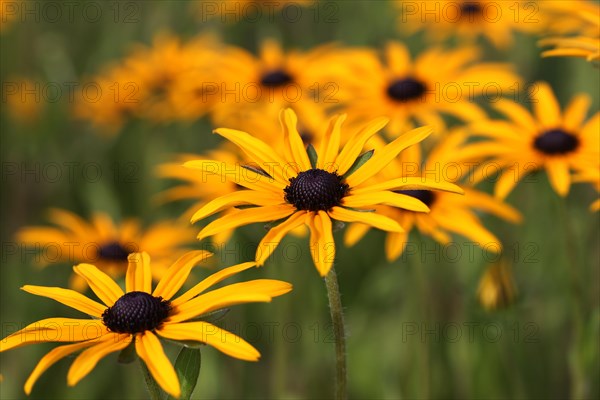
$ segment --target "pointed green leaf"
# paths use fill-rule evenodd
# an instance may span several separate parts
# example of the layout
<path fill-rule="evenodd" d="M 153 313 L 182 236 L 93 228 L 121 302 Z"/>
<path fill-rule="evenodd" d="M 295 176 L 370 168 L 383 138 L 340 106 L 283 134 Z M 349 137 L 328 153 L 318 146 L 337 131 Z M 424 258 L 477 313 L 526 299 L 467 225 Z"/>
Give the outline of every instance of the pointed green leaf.
<path fill-rule="evenodd" d="M 201 366 L 201 354 L 199 348 L 193 348 L 183 347 L 180 352 L 175 363 L 175 369 L 180 382 L 181 392 L 180 400 L 189 400 L 196 386 L 199 377 Z M 173 397 L 169 396 L 167 400 L 175 400 Z"/>
<path fill-rule="evenodd" d="M 307 147 L 307 152 L 312 168 L 316 168 L 317 166 L 318 155 L 313 145 L 311 144 L 310 143 Z"/>
<path fill-rule="evenodd" d="M 197 317 L 192 320 L 197 321 L 204 321 L 209 323 L 214 324 L 218 322 L 224 318 L 225 316 L 230 310 L 229 308 L 224 308 L 226 309 L 222 309 L 204 314 Z"/>
<path fill-rule="evenodd" d="M 353 164 L 343 176 L 343 178 L 347 178 L 349 176 L 357 170 L 371 158 L 374 153 L 374 149 L 373 149 L 364 153 L 357 158 Z"/>
<path fill-rule="evenodd" d="M 129 345 L 120 352 L 118 358 L 118 362 L 124 364 L 128 364 L 133 362 L 137 358 L 137 354 L 135 348 L 135 343 L 133 340 Z"/>

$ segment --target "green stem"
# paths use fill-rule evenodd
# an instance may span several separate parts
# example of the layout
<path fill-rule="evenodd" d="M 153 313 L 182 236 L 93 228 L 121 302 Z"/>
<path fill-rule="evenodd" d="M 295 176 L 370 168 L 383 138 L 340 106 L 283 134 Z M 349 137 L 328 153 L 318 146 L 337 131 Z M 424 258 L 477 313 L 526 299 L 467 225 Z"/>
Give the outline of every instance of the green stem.
<path fill-rule="evenodd" d="M 559 217 L 562 223 L 566 256 L 565 255 L 570 281 L 570 285 L 572 309 L 571 318 L 572 316 L 572 329 L 569 347 L 569 358 L 568 363 L 571 382 L 571 399 L 580 399 L 587 398 L 587 390 L 588 386 L 580 348 L 580 342 L 583 338 L 583 332 L 585 301 L 579 268 L 581 264 L 578 261 L 578 252 L 575 233 L 568 215 L 566 204 L 566 199 L 560 198 L 558 208 Z"/>
<path fill-rule="evenodd" d="M 162 400 L 164 397 L 163 392 L 161 388 L 157 383 L 148 369 L 144 361 L 140 358 L 138 358 L 142 373 L 143 374 L 149 396 L 151 400 Z"/>
<path fill-rule="evenodd" d="M 336 385 L 335 400 L 343 400 L 347 399 L 347 377 L 346 354 L 346 342 L 344 325 L 343 312 L 340 293 L 338 284 L 337 275 L 333 266 L 325 278 L 325 282 L 329 301 L 330 311 L 332 322 L 335 342 L 336 362 Z"/>

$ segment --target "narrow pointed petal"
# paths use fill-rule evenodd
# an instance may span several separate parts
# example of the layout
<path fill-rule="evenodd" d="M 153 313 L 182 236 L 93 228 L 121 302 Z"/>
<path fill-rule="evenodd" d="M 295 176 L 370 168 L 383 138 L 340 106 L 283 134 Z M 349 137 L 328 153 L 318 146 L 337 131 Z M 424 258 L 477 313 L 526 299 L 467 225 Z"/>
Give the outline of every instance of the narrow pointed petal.
<path fill-rule="evenodd" d="M 67 377 L 67 382 L 69 386 L 74 386 L 90 372 L 102 358 L 109 354 L 123 349 L 128 346 L 132 339 L 132 335 L 128 334 L 117 334 L 111 333 L 106 335 L 95 344 L 84 351 L 75 359 L 68 372 Z"/>
<path fill-rule="evenodd" d="M 164 299 L 170 300 L 180 289 L 186 281 L 191 271 L 194 266 L 212 256 L 212 253 L 204 250 L 197 250 L 188 252 L 181 256 L 166 272 L 163 276 L 152 294 L 155 297 L 161 297 Z"/>
<path fill-rule="evenodd" d="M 319 154 L 318 163 L 319 168 L 323 169 L 329 172 L 337 171 L 339 166 L 334 163 L 338 154 L 341 137 L 341 127 L 346 118 L 346 114 L 341 115 L 335 116 L 331 119 L 328 130 L 322 142 Z"/>
<path fill-rule="evenodd" d="M 381 191 L 377 192 L 372 192 L 355 195 L 351 195 L 344 198 L 342 202 L 343 206 L 354 208 L 369 207 L 379 204 L 383 204 L 412 211 L 421 212 L 428 212 L 430 211 L 429 207 L 419 200 L 414 197 L 399 193 L 388 191 Z"/>
<path fill-rule="evenodd" d="M 568 194 L 570 186 L 570 180 L 569 167 L 567 162 L 563 160 L 551 160 L 546 162 L 545 166 L 549 180 L 553 188 L 560 196 L 564 197 Z"/>
<path fill-rule="evenodd" d="M 194 214 L 191 219 L 191 223 L 194 223 L 226 208 L 247 204 L 259 206 L 268 206 L 280 204 L 284 202 L 282 194 L 278 194 L 270 191 L 269 192 L 249 190 L 241 190 L 221 196 L 209 202 L 197 211 Z"/>
<path fill-rule="evenodd" d="M 240 210 L 234 213 L 226 215 L 210 223 L 205 227 L 201 231 L 198 235 L 198 239 L 201 240 L 207 237 L 212 236 L 218 233 L 253 223 L 275 221 L 279 219 L 284 218 L 290 215 L 295 211 L 294 207 L 288 204 L 281 204 L 283 205 L 266 206 Z"/>
<path fill-rule="evenodd" d="M 563 120 L 562 124 L 566 131 L 575 131 L 579 129 L 585 118 L 588 110 L 591 103 L 591 99 L 589 95 L 585 94 L 580 94 L 573 98 L 565 110 L 563 116 Z"/>
<path fill-rule="evenodd" d="M 27 292 L 40 296 L 47 297 L 94 317 L 100 318 L 106 307 L 106 306 L 88 298 L 80 293 L 73 290 L 54 287 L 46 287 L 29 285 L 25 285 L 21 289 Z"/>
<path fill-rule="evenodd" d="M 309 224 L 311 234 L 310 239 L 310 243 L 311 255 L 317 269 L 321 276 L 326 276 L 333 265 L 336 250 L 332 232 L 332 225 L 330 217 L 323 211 L 319 211 L 318 213 L 314 214 Z"/>
<path fill-rule="evenodd" d="M 297 129 L 297 117 L 292 109 L 284 109 L 280 115 L 280 120 L 284 134 L 284 144 L 286 151 L 286 158 L 289 160 L 294 160 L 298 165 L 296 172 L 303 171 L 311 169 L 310 161 L 301 137 Z"/>
<path fill-rule="evenodd" d="M 333 207 L 328 213 L 331 218 L 345 222 L 361 222 L 382 230 L 389 231 L 402 232 L 403 228 L 397 222 L 390 218 L 373 212 L 367 212 L 355 211 L 339 207 Z"/>
<path fill-rule="evenodd" d="M 296 228 L 304 224 L 308 213 L 304 211 L 298 211 L 278 225 L 271 228 L 263 238 L 257 248 L 255 258 L 258 266 L 262 266 L 272 253 L 287 233 Z"/>
<path fill-rule="evenodd" d="M 136 351 L 139 356 L 145 363 L 152 376 L 165 392 L 176 398 L 180 396 L 181 392 L 179 380 L 175 371 L 170 361 L 167 357 L 159 340 L 151 331 L 146 331 L 137 336 L 135 343 Z"/>
<path fill-rule="evenodd" d="M 355 161 L 360 155 L 365 145 L 370 138 L 388 124 L 389 120 L 388 118 L 381 117 L 373 120 L 367 124 L 364 128 L 351 138 L 349 140 L 344 147 L 335 161 L 338 168 L 338 174 L 343 175 L 348 171 Z"/>
<path fill-rule="evenodd" d="M 399 190 L 436 190 L 460 194 L 464 194 L 464 190 L 455 184 L 437 179 L 431 179 L 423 177 L 403 177 L 355 189 L 352 190 L 352 195 L 356 195 L 390 190 L 394 191 Z"/>
<path fill-rule="evenodd" d="M 209 177 L 216 175 L 220 176 L 222 183 L 229 182 L 233 182 L 241 186 L 254 190 L 267 192 L 272 191 L 278 192 L 288 184 L 286 183 L 283 184 L 270 177 L 266 177 L 257 173 L 244 168 L 239 164 L 230 164 L 222 161 L 208 160 L 194 160 L 183 163 L 184 168 L 200 170 L 201 180 L 208 182 Z"/>
<path fill-rule="evenodd" d="M 360 168 L 346 179 L 351 188 L 355 187 L 367 180 L 377 173 L 390 163 L 401 151 L 410 146 L 420 142 L 432 133 L 431 127 L 422 127 L 410 131 L 400 136 L 396 139 L 377 152 Z"/>
<path fill-rule="evenodd" d="M 241 338 L 232 333 L 217 327 L 209 323 L 202 321 L 171 324 L 166 324 L 156 332 L 161 336 L 172 340 L 191 341 L 197 341 L 205 343 L 232 357 L 248 361 L 257 361 L 261 354 L 251 345 Z"/>
<path fill-rule="evenodd" d="M 95 344 L 95 341 L 85 341 L 87 342 L 78 343 L 62 346 L 55 348 L 46 354 L 38 363 L 26 381 L 24 386 L 24 390 L 27 395 L 30 395 L 33 387 L 39 377 L 50 367 L 57 362 L 73 353 L 91 346 Z"/>
<path fill-rule="evenodd" d="M 124 295 L 123 291 L 112 278 L 93 265 L 84 263 L 83 263 L 73 267 L 74 271 L 80 276 L 84 278 L 90 287 L 98 297 L 102 301 L 109 307 L 113 306 L 118 299 Z"/>
<path fill-rule="evenodd" d="M 128 268 L 126 274 L 126 292 L 138 291 L 147 293 L 151 293 L 152 277 L 149 255 L 145 252 L 133 253 L 128 256 Z"/>
<path fill-rule="evenodd" d="M 533 107 L 537 120 L 546 128 L 555 128 L 559 126 L 561 122 L 561 113 L 560 106 L 549 84 L 545 82 L 537 82 L 532 88 L 532 95 L 536 101 L 533 102 Z"/>
<path fill-rule="evenodd" d="M 171 302 L 173 306 L 177 306 L 186 302 L 197 296 L 209 288 L 218 283 L 238 273 L 256 266 L 256 262 L 246 262 L 223 269 L 209 276 L 177 298 Z"/>

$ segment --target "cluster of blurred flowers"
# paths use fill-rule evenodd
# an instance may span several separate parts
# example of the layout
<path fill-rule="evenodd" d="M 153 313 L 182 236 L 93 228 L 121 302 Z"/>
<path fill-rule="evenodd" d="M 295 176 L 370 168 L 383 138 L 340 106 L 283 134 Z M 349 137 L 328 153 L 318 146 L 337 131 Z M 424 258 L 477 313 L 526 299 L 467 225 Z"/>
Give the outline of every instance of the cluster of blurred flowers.
<path fill-rule="evenodd" d="M 546 81 L 526 85 L 512 64 L 487 61 L 475 41 L 481 36 L 500 49 L 511 48 L 515 31 L 544 36 L 541 45 L 555 47 L 543 56 L 579 56 L 591 61 L 599 59 L 598 4 L 585 1 L 496 2 L 490 1 L 397 2 L 399 29 L 406 34 L 424 30 L 433 44 L 413 55 L 403 42 L 390 40 L 382 49 L 326 44 L 307 50 L 285 49 L 276 39 L 263 40 L 256 55 L 246 49 L 222 42 L 216 35 L 205 33 L 186 42 L 171 34 L 159 34 L 150 46 L 139 45 L 125 58 L 88 79 L 106 94 L 95 101 L 80 97 L 75 110 L 76 117 L 90 122 L 101 134 L 116 135 L 132 118 L 157 123 L 190 122 L 207 117 L 228 142 L 203 154 L 182 154 L 156 168 L 157 176 L 181 182 L 158 195 L 159 202 L 194 200 L 184 217 L 195 222 L 220 214 L 203 227 L 198 237 L 225 244 L 237 227 L 253 223 L 270 223 L 270 228 L 260 240 L 252 266 L 264 264 L 286 234 L 308 235 L 312 258 L 319 273 L 325 277 L 336 259 L 333 231 L 345 223 L 344 244 L 353 247 L 373 228 L 387 231 L 384 247 L 388 261 L 398 260 L 410 238 L 413 229 L 443 244 L 450 243 L 456 233 L 500 254 L 502 242 L 479 218 L 487 213 L 511 223 L 521 223 L 524 217 L 505 200 L 525 174 L 544 169 L 556 194 L 565 197 L 573 181 L 600 187 L 600 112 L 588 117 L 591 96 L 579 93 L 563 108 Z M 82 242 L 99 244 L 88 252 L 79 252 L 74 261 L 94 264 L 102 270 L 101 282 L 126 275 L 128 291 L 151 293 L 150 272 L 160 285 L 152 295 L 170 299 L 181 286 L 165 290 L 165 276 L 177 275 L 184 280 L 191 269 L 190 262 L 178 262 L 183 272 L 169 267 L 190 248 L 191 228 L 179 222 L 163 222 L 142 232 L 137 221 L 125 221 L 118 226 L 105 214 L 96 214 L 89 223 L 66 210 L 51 210 L 50 219 L 57 227 L 26 227 L 17 234 L 22 243 Z M 487 309 L 510 303 L 515 293 L 510 267 L 503 263 L 491 265 L 481 280 L 478 295 Z M 266 301 L 289 290 L 284 283 L 265 283 L 260 290 L 250 285 L 243 296 L 192 314 L 180 303 L 168 321 L 180 322 L 224 305 L 250 301 Z M 177 395 L 171 370 L 155 367 L 165 360 L 147 355 L 156 345 L 156 337 L 146 328 L 136 348 L 164 389 Z M 90 282 L 101 273 L 87 266 L 76 268 L 71 287 L 82 292 L 88 282 L 110 310 L 126 294 L 120 289 L 110 295 Z M 87 371 L 79 366 L 90 356 L 87 349 L 76 361 L 69 382 L 76 383 Z M 155 326 L 162 336 L 189 340 L 188 330 Z M 490 178 L 489 170 L 499 173 L 492 196 L 476 185 Z M 245 359 L 256 359 L 255 349 L 245 347 L 237 352 L 225 346 L 221 350 Z M 107 320 L 98 304 L 74 307 Z M 26 286 L 26 291 L 55 298 L 58 294 Z M 111 351 L 123 350 L 130 340 L 109 347 Z M 155 268 L 149 270 L 147 257 L 138 251 L 151 254 Z M 36 110 L 21 104 L 26 119 Z M 433 6 L 431 21 L 420 7 Z M 496 119 L 489 116 L 491 108 L 502 115 Z M 59 356 L 90 345 L 69 348 Z M 198 291 L 184 299 L 192 303 Z M 449 14 L 439 20 L 440 9 Z M 33 380 L 43 371 L 35 370 Z"/>

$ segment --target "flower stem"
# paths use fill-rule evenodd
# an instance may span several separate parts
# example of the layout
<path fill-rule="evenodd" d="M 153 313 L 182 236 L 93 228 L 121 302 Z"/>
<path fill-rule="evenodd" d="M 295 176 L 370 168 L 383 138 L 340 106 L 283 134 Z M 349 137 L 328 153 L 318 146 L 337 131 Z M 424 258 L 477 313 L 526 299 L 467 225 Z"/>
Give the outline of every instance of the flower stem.
<path fill-rule="evenodd" d="M 149 396 L 151 400 L 161 400 L 164 398 L 164 394 L 161 388 L 157 383 L 148 369 L 144 361 L 140 358 L 138 358 L 142 373 L 143 374 Z"/>
<path fill-rule="evenodd" d="M 344 324 L 343 312 L 340 293 L 338 284 L 337 275 L 333 266 L 326 276 L 325 281 L 328 297 L 335 341 L 336 363 L 336 385 L 335 400 L 343 400 L 347 399 L 347 377 L 346 354 L 346 342 Z"/>

